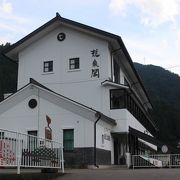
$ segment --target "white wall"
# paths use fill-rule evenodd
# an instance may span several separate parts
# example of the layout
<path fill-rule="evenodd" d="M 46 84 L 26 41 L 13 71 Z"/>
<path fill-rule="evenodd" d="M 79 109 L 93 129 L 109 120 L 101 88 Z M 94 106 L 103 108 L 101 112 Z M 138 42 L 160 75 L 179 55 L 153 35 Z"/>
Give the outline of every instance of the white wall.
<path fill-rule="evenodd" d="M 133 128 L 138 130 L 139 131 L 143 133 L 146 131 L 146 128 L 140 123 L 139 122 L 131 113 L 127 111 L 127 124 L 128 128 L 129 126 Z"/>
<path fill-rule="evenodd" d="M 119 110 L 111 110 L 112 115 L 111 115 L 115 120 L 116 118 L 117 125 L 115 126 L 114 127 L 112 131 L 115 132 L 127 132 L 128 134 L 129 130 L 129 126 L 143 133 L 146 131 L 146 128 L 140 123 L 139 122 L 127 109 L 121 109 Z M 156 149 L 158 148 L 154 145 L 145 141 L 144 141 L 147 145 L 154 149 Z M 150 133 L 147 135 L 153 136 Z"/>
<path fill-rule="evenodd" d="M 102 87 L 100 83 L 112 76 L 111 75 L 111 54 L 108 42 L 104 40 L 67 27 L 61 25 L 61 26 L 57 28 L 45 36 L 24 49 L 19 53 L 19 61 L 18 84 L 18 89 L 25 85 L 29 82 L 29 78 L 33 78 L 44 85 L 48 87 L 56 92 L 68 97 L 76 101 L 93 108 L 103 113 L 108 116 L 113 117 L 114 115 L 111 116 L 110 105 L 109 90 L 116 87 Z M 80 57 L 80 70 L 74 71 L 68 71 L 68 63 L 69 59 L 74 57 Z M 52 59 L 54 62 L 54 69 L 53 73 L 43 73 L 43 61 L 47 61 Z M 100 78 L 91 78 L 92 63 L 95 58 L 98 62 L 100 73 Z M 66 39 L 61 42 L 57 40 L 57 34 L 63 31 L 66 35 Z M 98 49 L 99 57 L 92 57 L 91 51 L 94 49 Z M 122 69 L 120 71 L 120 78 L 122 85 L 124 82 L 124 73 Z"/>
<path fill-rule="evenodd" d="M 143 132 L 147 130 L 146 129 L 131 113 L 126 109 L 112 109 L 111 112 L 111 117 L 115 119 L 116 119 L 117 124 L 118 125 L 113 128 L 113 132 L 128 132 L 129 128 L 129 126 L 133 128 L 138 130 L 139 131 L 145 133 Z"/>
<path fill-rule="evenodd" d="M 141 132 L 143 132 L 141 133 L 147 132 L 146 128 L 136 120 L 136 119 L 132 114 L 128 112 L 127 116 L 128 114 L 127 124 L 128 128 L 130 126 L 135 129 L 136 129 Z M 139 140 L 142 142 L 143 142 L 150 147 L 156 150 L 157 150 L 157 146 L 154 145 L 150 143 L 143 140 Z M 148 135 L 153 137 L 149 132 Z"/>
<path fill-rule="evenodd" d="M 98 110 L 102 110 L 103 99 L 101 91 L 101 82 L 108 78 L 110 74 L 110 70 L 109 66 L 110 62 L 110 58 L 108 46 L 108 42 L 75 30 L 61 26 L 21 51 L 19 54 L 19 61 L 18 84 L 18 89 L 20 88 L 29 82 L 29 78 L 33 78 L 58 93 L 62 94 L 79 102 L 94 108 Z M 80 57 L 80 70 L 76 71 L 68 71 L 68 64 L 69 58 L 75 58 Z M 54 62 L 54 72 L 45 74 L 42 72 L 43 66 L 43 61 L 47 61 L 52 59 Z M 95 58 L 98 62 L 100 73 L 100 78 L 91 78 L 92 63 Z M 61 42 L 57 40 L 57 35 L 61 32 L 66 33 L 66 39 Z M 100 56 L 96 58 L 92 56 L 91 52 L 93 49 L 97 49 Z"/>
<path fill-rule="evenodd" d="M 97 148 L 103 149 L 105 150 L 109 150 L 111 151 L 112 149 L 112 145 L 111 147 L 112 143 L 111 145 L 112 139 L 111 134 L 112 126 L 111 126 L 103 121 L 101 121 L 97 124 L 97 128 L 96 137 L 97 138 L 96 143 Z M 104 138 L 103 137 L 104 141 L 103 143 L 102 139 L 102 135 L 108 135 L 110 138 L 110 140 L 108 140 Z"/>
<path fill-rule="evenodd" d="M 111 151 L 111 164 L 114 164 L 114 142 L 113 138 L 111 134 L 113 126 L 112 126 L 101 120 L 97 123 L 96 138 L 96 147 L 102 149 L 106 150 Z M 106 138 L 105 137 L 105 136 L 109 136 L 110 139 Z"/>
<path fill-rule="evenodd" d="M 63 142 L 63 129 L 74 129 L 74 147 L 94 147 L 94 123 L 97 118 L 94 113 L 86 109 L 80 108 L 72 103 L 66 100 L 57 97 L 57 96 L 47 92 L 44 90 L 40 90 L 33 86 L 27 87 L 17 94 L 11 97 L 4 102 L 0 103 L 0 116 L 1 128 L 9 130 L 16 131 L 27 134 L 27 131 L 38 130 L 39 137 L 45 138 L 45 127 L 47 126 L 46 115 L 50 117 L 52 121 L 50 126 L 53 132 L 52 134 L 53 140 L 59 142 Z M 99 148 L 113 152 L 111 132 L 112 126 L 101 120 L 97 123 L 97 148 Z M 28 105 L 29 100 L 33 98 L 37 100 L 37 108 L 31 109 Z M 102 135 L 106 134 L 110 136 L 110 140 L 104 140 L 104 144 L 102 144 Z"/>
<path fill-rule="evenodd" d="M 126 123 L 128 123 L 127 119 L 128 121 L 127 117 L 128 119 L 127 113 L 129 112 L 125 109 L 112 109 L 111 111 L 110 109 L 111 117 L 116 120 L 117 125 L 113 128 L 113 132 L 128 132 L 128 124 Z"/>
<path fill-rule="evenodd" d="M 18 89 L 30 82 L 28 78 L 33 78 L 54 91 L 95 109 L 114 119 L 117 121 L 117 126 L 112 130 L 115 132 L 128 132 L 129 125 L 137 130 L 144 131 L 145 128 L 125 109 L 115 110 L 110 110 L 110 106 L 109 89 L 114 89 L 114 87 L 102 87 L 101 82 L 108 79 L 111 75 L 111 60 L 110 51 L 108 46 L 108 42 L 102 39 L 88 35 L 84 33 L 64 26 L 60 26 L 45 36 L 24 49 L 19 54 L 18 84 Z M 56 130 L 57 138 L 62 140 L 62 128 L 71 128 L 76 127 L 79 129 L 84 129 L 78 132 L 74 132 L 76 137 L 83 133 L 81 131 L 90 130 L 92 125 L 90 121 L 86 124 L 80 115 L 74 116 L 74 113 L 66 113 L 61 109 L 57 110 L 58 105 L 52 105 L 52 103 L 46 106 L 50 100 L 40 99 L 39 119 L 41 123 L 39 123 L 41 129 L 45 125 L 44 119 L 47 112 L 54 118 L 54 126 Z M 68 71 L 68 62 L 70 58 L 75 58 L 80 57 L 80 69 L 75 71 Z M 100 78 L 91 78 L 92 63 L 95 58 L 98 62 L 100 74 Z M 43 61 L 48 61 L 53 60 L 54 71 L 51 73 L 43 74 Z M 81 147 L 84 143 L 92 146 L 92 139 L 88 139 L 85 135 L 84 139 L 80 139 L 79 144 L 75 142 L 76 146 Z M 57 34 L 63 31 L 66 35 L 66 39 L 61 42 L 57 40 Z M 112 145 L 112 141 L 104 145 L 98 142 L 98 147 L 109 149 Z M 98 48 L 99 58 L 92 57 L 91 51 Z M 121 68 L 120 75 L 120 81 L 123 85 L 125 74 Z M 105 131 L 104 126 L 98 126 L 98 136 L 100 135 Z M 27 119 L 24 123 L 30 125 L 29 119 L 33 118 L 27 114 Z M 64 127 L 56 128 L 62 123 Z M 92 134 L 93 130 L 89 131 L 88 134 Z M 38 123 L 36 121 L 32 124 Z M 39 132 L 42 134 L 43 130 Z"/>
<path fill-rule="evenodd" d="M 41 98 L 40 105 L 40 127 L 41 127 L 40 131 L 41 137 L 44 133 L 44 127 L 47 125 L 45 116 L 48 115 L 52 120 L 51 127 L 53 130 L 53 140 L 58 141 L 62 142 L 63 140 L 63 129 L 74 129 L 74 147 L 92 147 L 94 142 L 93 135 L 93 122 L 89 120 L 85 119 L 78 115 L 68 111 L 53 104 L 48 102 L 47 100 Z"/>
<path fill-rule="evenodd" d="M 63 140 L 63 129 L 74 129 L 74 147 L 94 147 L 94 129 L 94 125 L 93 121 L 84 118 L 76 114 L 66 110 L 50 102 L 35 95 L 30 96 L 25 98 L 20 102 L 4 112 L 1 112 L 0 116 L 1 128 L 19 132 L 27 134 L 27 131 L 32 130 L 39 130 L 39 137 L 44 137 L 45 127 L 47 126 L 46 117 L 47 114 L 52 120 L 51 127 L 53 131 L 53 140 L 60 142 L 64 141 Z M 38 102 L 38 106 L 34 109 L 29 108 L 28 103 L 31 98 L 35 98 Z M 0 107 L 4 105 L 1 103 Z"/>

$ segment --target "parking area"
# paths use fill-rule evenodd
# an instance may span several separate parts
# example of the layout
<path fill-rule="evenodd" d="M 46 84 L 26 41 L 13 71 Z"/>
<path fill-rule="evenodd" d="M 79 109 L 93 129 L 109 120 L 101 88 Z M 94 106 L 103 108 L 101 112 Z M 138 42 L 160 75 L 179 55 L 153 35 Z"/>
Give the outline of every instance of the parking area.
<path fill-rule="evenodd" d="M 66 174 L 60 177 L 56 178 L 56 180 L 102 180 L 179 180 L 180 178 L 180 169 L 170 168 L 166 169 L 134 169 L 136 170 L 128 169 L 92 169 L 94 170 L 87 169 L 67 170 L 66 169 Z"/>

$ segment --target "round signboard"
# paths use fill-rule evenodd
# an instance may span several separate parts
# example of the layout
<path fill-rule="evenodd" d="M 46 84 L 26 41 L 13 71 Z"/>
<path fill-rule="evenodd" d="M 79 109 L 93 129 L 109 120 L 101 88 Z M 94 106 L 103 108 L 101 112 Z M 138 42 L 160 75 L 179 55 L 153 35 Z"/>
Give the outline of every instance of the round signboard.
<path fill-rule="evenodd" d="M 65 33 L 60 33 L 57 35 L 57 39 L 60 41 L 64 41 L 66 37 Z"/>
<path fill-rule="evenodd" d="M 32 109 L 34 109 L 37 105 L 37 100 L 35 99 L 31 99 L 28 103 L 29 107 Z"/>
<path fill-rule="evenodd" d="M 168 151 L 168 147 L 165 145 L 163 145 L 161 149 L 163 153 L 167 153 Z"/>

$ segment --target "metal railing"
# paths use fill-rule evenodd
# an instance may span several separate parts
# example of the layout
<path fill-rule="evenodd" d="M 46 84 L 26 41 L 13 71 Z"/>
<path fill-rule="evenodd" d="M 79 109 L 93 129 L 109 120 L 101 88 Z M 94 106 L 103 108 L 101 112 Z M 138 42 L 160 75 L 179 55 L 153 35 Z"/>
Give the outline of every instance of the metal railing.
<path fill-rule="evenodd" d="M 137 168 L 150 167 L 150 168 L 157 167 L 161 168 L 166 167 L 180 167 L 180 154 L 159 154 L 155 155 L 132 155 L 132 166 L 133 168 Z"/>
<path fill-rule="evenodd" d="M 64 174 L 64 166 L 63 149 L 62 144 L 54 141 L 49 140 L 36 137 L 37 136 L 28 135 L 16 132 L 0 129 L 0 167 L 17 167 L 17 174 L 20 174 L 20 169 L 21 167 L 26 168 L 54 168 L 61 169 Z"/>

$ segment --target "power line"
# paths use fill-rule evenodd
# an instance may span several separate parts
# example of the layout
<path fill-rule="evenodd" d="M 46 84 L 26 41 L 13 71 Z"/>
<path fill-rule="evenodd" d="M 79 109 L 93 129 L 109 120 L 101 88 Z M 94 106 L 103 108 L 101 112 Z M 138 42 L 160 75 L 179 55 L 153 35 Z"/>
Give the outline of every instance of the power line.
<path fill-rule="evenodd" d="M 166 69 L 170 69 L 180 67 L 180 65 L 178 65 L 174 66 L 166 67 Z"/>

